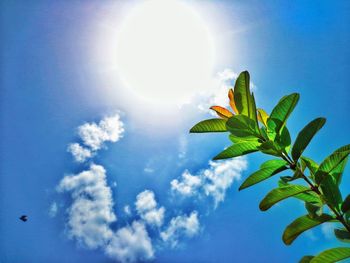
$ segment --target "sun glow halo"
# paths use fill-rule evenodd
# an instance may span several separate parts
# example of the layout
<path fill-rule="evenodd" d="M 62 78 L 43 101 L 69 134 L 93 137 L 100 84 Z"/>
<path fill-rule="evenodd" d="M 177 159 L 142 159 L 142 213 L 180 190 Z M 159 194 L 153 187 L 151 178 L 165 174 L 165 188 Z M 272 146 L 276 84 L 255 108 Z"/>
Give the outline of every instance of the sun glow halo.
<path fill-rule="evenodd" d="M 171 0 L 149 0 L 134 7 L 124 20 L 118 35 L 116 53 L 118 74 L 123 83 L 141 98 L 154 103 L 175 104 L 180 103 L 190 95 L 207 87 L 211 78 L 214 61 L 214 44 L 208 29 L 196 12 L 182 2 Z"/>

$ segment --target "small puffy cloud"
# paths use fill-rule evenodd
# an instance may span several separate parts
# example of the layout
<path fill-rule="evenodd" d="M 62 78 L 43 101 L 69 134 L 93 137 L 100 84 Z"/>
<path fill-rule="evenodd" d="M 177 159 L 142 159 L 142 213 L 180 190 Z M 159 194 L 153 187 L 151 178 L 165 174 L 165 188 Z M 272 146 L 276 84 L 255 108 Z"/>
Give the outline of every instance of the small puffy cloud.
<path fill-rule="evenodd" d="M 111 142 L 117 142 L 122 136 L 124 132 L 124 125 L 120 118 L 119 114 L 110 117 L 106 117 L 101 120 L 98 124 L 93 122 L 91 123 L 86 123 L 78 127 L 78 134 L 82 140 L 84 144 L 89 147 L 94 151 L 98 150 L 103 146 L 104 142 L 110 141 Z"/>
<path fill-rule="evenodd" d="M 48 216 L 52 218 L 56 217 L 58 210 L 58 206 L 56 202 L 52 202 L 52 204 L 50 206 L 48 214 L 50 215 Z"/>
<path fill-rule="evenodd" d="M 140 213 L 153 209 L 157 206 L 157 201 L 156 203 L 155 197 L 153 192 L 149 190 L 145 190 L 137 195 L 135 205 L 138 212 Z"/>
<path fill-rule="evenodd" d="M 200 224 L 198 219 L 198 215 L 197 211 L 193 211 L 189 216 L 185 215 L 175 216 L 177 217 L 172 218 L 167 228 L 160 234 L 163 241 L 170 244 L 172 248 L 177 246 L 179 242 L 181 237 L 185 236 L 186 237 L 192 237 L 196 235 L 199 231 L 200 229 Z"/>
<path fill-rule="evenodd" d="M 84 147 L 77 143 L 72 143 L 68 145 L 67 151 L 71 153 L 75 160 L 75 161 L 79 162 L 83 162 L 87 159 L 92 157 L 93 153 L 88 149 Z"/>
<path fill-rule="evenodd" d="M 203 194 L 207 196 L 211 196 L 214 200 L 215 204 L 215 207 L 224 200 L 227 189 L 231 186 L 234 180 L 240 180 L 242 171 L 247 168 L 247 160 L 243 157 L 240 157 L 232 159 L 223 161 L 209 161 L 209 168 L 200 171 L 195 175 L 190 174 L 187 170 L 183 172 L 180 179 L 175 179 L 171 181 L 171 188 L 173 192 L 181 195 L 186 197 L 195 195 L 199 195 Z"/>
<path fill-rule="evenodd" d="M 106 254 L 115 259 L 122 262 L 135 262 L 147 260 L 154 258 L 154 252 L 150 238 L 144 224 L 135 220 L 131 225 L 118 229 L 114 234 L 111 239 L 105 250 Z"/>
<path fill-rule="evenodd" d="M 113 233 L 110 228 L 110 224 L 116 220 L 116 217 L 113 211 L 113 204 L 111 191 L 106 182 L 106 172 L 103 166 L 92 164 L 89 170 L 84 171 L 76 175 L 69 175 L 64 177 L 59 184 L 57 188 L 58 192 L 70 192 L 73 200 L 72 204 L 68 210 L 67 232 L 70 237 L 75 239 L 82 245 L 88 248 L 94 249 L 100 247 L 104 247 L 112 237 Z"/>
<path fill-rule="evenodd" d="M 153 192 L 149 190 L 145 190 L 137 195 L 135 204 L 137 213 L 138 213 L 143 220 L 148 224 L 153 226 L 154 225 L 160 227 L 163 223 L 165 208 L 163 207 L 157 208 L 157 203 Z"/>
<path fill-rule="evenodd" d="M 197 193 L 197 189 L 202 185 L 202 178 L 199 176 L 195 176 L 190 174 L 188 170 L 185 170 L 181 176 L 181 179 L 177 180 L 177 179 L 172 180 L 171 183 L 171 190 L 179 193 L 185 196 L 189 196 L 193 195 Z"/>

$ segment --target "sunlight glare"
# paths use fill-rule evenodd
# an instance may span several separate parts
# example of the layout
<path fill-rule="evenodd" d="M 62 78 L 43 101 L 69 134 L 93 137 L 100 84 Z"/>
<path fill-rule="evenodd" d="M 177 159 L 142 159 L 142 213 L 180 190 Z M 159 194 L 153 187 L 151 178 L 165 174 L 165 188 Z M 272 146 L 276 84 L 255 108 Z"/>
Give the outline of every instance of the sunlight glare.
<path fill-rule="evenodd" d="M 205 89 L 209 84 L 212 74 L 214 59 L 214 44 L 208 29 L 196 12 L 182 2 L 171 0 L 149 0 L 134 7 L 124 20 L 118 35 L 116 53 L 118 74 L 123 83 L 137 95 L 143 99 L 158 104 L 175 104 L 180 103 L 195 92 Z"/>

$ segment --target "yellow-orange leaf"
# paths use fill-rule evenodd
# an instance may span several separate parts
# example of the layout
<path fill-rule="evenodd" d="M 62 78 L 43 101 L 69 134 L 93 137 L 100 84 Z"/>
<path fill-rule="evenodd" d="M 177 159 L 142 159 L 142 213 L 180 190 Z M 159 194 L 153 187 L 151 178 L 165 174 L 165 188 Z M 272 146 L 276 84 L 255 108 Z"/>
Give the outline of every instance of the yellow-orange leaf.
<path fill-rule="evenodd" d="M 209 108 L 213 110 L 220 116 L 220 117 L 226 119 L 232 117 L 233 115 L 230 111 L 225 108 L 224 108 L 220 106 L 213 106 Z"/>
<path fill-rule="evenodd" d="M 267 120 L 269 116 L 268 115 L 263 109 L 257 109 L 257 113 L 258 119 L 261 123 L 265 125 L 266 128 L 267 126 Z"/>
<path fill-rule="evenodd" d="M 238 114 L 238 111 L 234 102 L 234 93 L 232 89 L 230 89 L 228 93 L 229 101 L 231 107 L 234 112 L 234 113 Z"/>

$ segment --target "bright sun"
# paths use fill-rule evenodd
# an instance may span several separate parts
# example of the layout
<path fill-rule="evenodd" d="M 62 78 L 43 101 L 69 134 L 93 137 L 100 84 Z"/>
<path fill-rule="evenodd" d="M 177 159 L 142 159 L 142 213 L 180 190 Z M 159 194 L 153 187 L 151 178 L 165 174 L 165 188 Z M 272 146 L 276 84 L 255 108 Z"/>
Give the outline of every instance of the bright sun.
<path fill-rule="evenodd" d="M 117 68 L 119 76 L 125 85 L 132 90 L 139 96 L 153 103 L 175 104 L 181 102 L 195 92 L 205 88 L 211 78 L 214 59 L 214 47 L 212 39 L 206 25 L 197 14 L 188 6 L 181 2 L 173 0 L 149 0 L 135 7 L 127 16 L 122 25 L 118 35 L 117 50 Z"/>

